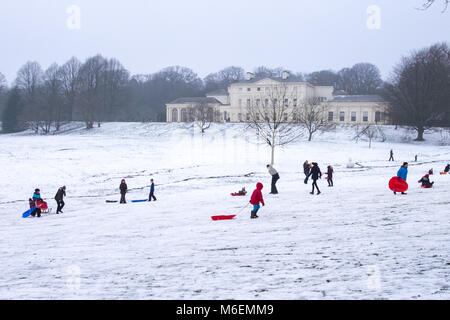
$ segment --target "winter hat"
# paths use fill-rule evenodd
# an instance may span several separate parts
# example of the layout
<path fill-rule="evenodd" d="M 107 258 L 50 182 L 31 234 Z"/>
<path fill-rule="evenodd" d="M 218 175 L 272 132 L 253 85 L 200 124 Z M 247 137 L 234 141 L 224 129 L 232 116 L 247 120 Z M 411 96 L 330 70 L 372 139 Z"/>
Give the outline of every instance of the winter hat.
<path fill-rule="evenodd" d="M 408 165 L 408 162 L 405 162 L 404 161 L 403 166 Z"/>
<path fill-rule="evenodd" d="M 40 189 L 35 189 L 35 192 L 40 192 Z"/>
<path fill-rule="evenodd" d="M 263 188 L 263 184 L 259 182 L 258 182 L 256 186 L 258 190 L 262 190 Z"/>

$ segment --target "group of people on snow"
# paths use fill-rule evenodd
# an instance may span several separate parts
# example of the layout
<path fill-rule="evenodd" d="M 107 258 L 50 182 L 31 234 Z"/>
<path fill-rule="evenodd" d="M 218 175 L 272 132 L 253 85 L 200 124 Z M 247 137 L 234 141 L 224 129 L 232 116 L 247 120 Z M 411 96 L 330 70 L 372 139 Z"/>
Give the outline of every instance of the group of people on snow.
<path fill-rule="evenodd" d="M 128 191 L 128 187 L 125 179 L 122 179 L 121 183 L 119 187 L 120 192 L 121 196 L 120 201 L 121 204 L 126 204 L 126 194 Z M 153 199 L 153 201 L 157 201 L 157 200 L 154 194 L 155 194 L 155 186 L 154 179 L 151 179 L 150 181 L 151 183 L 150 188 L 150 192 L 148 201 L 151 202 Z"/>
<path fill-rule="evenodd" d="M 31 216 L 36 217 L 41 217 L 42 211 L 48 209 L 47 203 L 45 202 L 41 196 L 39 188 L 36 188 L 32 197 L 32 198 L 29 199 L 29 203 L 30 209 L 33 209 L 31 213 Z M 57 203 L 57 214 L 63 213 L 62 210 L 65 204 L 63 199 L 66 195 L 66 186 L 64 186 L 59 188 L 54 198 Z"/>

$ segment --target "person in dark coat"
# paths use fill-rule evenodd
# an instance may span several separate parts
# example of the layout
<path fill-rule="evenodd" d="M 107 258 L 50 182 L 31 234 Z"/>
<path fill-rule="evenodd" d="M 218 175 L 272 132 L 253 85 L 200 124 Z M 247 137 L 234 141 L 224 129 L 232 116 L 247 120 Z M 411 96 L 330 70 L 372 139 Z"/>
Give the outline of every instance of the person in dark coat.
<path fill-rule="evenodd" d="M 444 170 L 444 172 L 448 173 L 450 170 L 450 164 L 447 164 L 447 165 Z"/>
<path fill-rule="evenodd" d="M 394 154 L 392 149 L 391 148 L 389 161 L 394 161 Z"/>
<path fill-rule="evenodd" d="M 306 160 L 303 164 L 303 170 L 306 178 L 307 177 L 308 177 L 310 173 L 310 169 L 311 169 L 309 162 Z"/>
<path fill-rule="evenodd" d="M 332 166 L 330 164 L 327 168 L 328 181 L 328 185 L 329 187 L 333 187 L 334 186 L 333 181 L 333 176 L 334 170 Z"/>
<path fill-rule="evenodd" d="M 419 180 L 418 183 L 422 183 L 422 187 L 432 187 L 434 183 L 435 182 L 430 182 L 429 175 L 430 174 L 427 174 Z"/>
<path fill-rule="evenodd" d="M 124 178 L 122 181 L 119 188 L 120 190 L 121 196 L 120 203 L 122 204 L 126 204 L 126 200 L 125 196 L 127 192 L 128 188 L 127 189 L 127 185 Z"/>
<path fill-rule="evenodd" d="M 434 175 L 434 172 L 433 168 L 431 168 L 428 173 L 430 175 Z"/>
<path fill-rule="evenodd" d="M 65 204 L 63 200 L 63 199 L 66 195 L 66 186 L 62 186 L 64 187 L 59 188 L 54 198 L 57 203 L 57 214 L 63 213 L 62 210 Z"/>
<path fill-rule="evenodd" d="M 280 177 L 277 171 L 272 165 L 269 164 L 268 163 L 267 168 L 272 177 L 271 187 L 271 191 L 270 194 L 278 194 L 278 191 L 276 187 L 276 184 Z"/>
<path fill-rule="evenodd" d="M 150 193 L 149 197 L 149 201 L 152 201 L 152 199 L 155 201 L 157 201 L 156 197 L 154 196 L 155 188 L 154 180 L 152 178 L 151 180 Z"/>
<path fill-rule="evenodd" d="M 317 162 L 312 162 L 313 166 L 311 169 L 311 177 L 313 181 L 311 194 L 315 194 L 314 193 L 315 188 L 317 188 L 317 195 L 319 195 L 321 193 L 318 187 L 317 182 L 318 179 L 321 178 L 322 174 Z"/>

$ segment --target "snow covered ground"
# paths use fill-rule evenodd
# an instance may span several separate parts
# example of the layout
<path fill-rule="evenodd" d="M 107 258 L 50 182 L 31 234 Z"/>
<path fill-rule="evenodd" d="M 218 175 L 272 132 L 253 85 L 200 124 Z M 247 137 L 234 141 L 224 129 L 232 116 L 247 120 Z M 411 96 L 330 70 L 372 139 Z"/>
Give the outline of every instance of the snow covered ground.
<path fill-rule="evenodd" d="M 301 141 L 277 151 L 275 168 L 280 172 L 279 195 L 270 196 L 270 178 L 265 167 L 270 157 L 269 148 L 255 143 L 255 138 L 242 124 L 215 125 L 203 136 L 190 126 L 175 124 L 111 123 L 89 131 L 74 126 L 61 134 L 52 136 L 37 136 L 27 133 L 0 136 L 0 157 L 2 196 L 0 203 L 0 299 L 449 299 L 450 271 L 450 176 L 438 175 L 450 158 L 450 147 L 439 145 L 440 133 L 427 134 L 425 143 L 410 142 L 415 135 L 402 129 L 386 128 L 387 142 L 376 142 L 369 150 L 367 142 L 350 140 L 355 129 L 343 128 L 315 137 L 313 142 Z M 37 186 L 55 211 L 54 194 L 63 183 L 68 187 L 65 214 L 26 219 L 20 217 L 28 205 L 27 200 Z M 335 188 L 327 188 L 325 180 L 320 180 L 321 196 L 309 195 L 311 185 L 304 185 L 301 165 L 306 159 L 318 162 L 324 172 L 328 163 L 335 167 Z M 251 194 L 257 181 L 263 182 L 266 206 L 261 209 L 258 220 L 250 220 L 249 197 L 231 197 L 230 193 L 245 187 Z M 118 200 L 118 187 L 123 177 L 131 190 L 127 200 L 147 198 L 150 178 L 155 178 L 157 203 L 107 204 L 105 200 Z M 386 184 L 403 161 L 410 161 L 408 195 L 392 195 Z M 416 181 L 431 168 L 435 170 L 435 189 L 422 190 Z M 211 215 L 238 214 L 233 221 L 212 222 Z M 361 164 L 354 169 L 345 168 L 349 158 Z M 391 147 L 397 162 L 387 162 Z M 416 153 L 419 161 L 413 162 Z"/>

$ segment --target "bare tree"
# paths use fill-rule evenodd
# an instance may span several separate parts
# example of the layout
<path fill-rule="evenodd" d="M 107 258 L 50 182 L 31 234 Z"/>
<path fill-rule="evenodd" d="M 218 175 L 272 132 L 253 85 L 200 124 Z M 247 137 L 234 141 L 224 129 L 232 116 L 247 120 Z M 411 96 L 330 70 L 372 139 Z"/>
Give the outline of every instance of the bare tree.
<path fill-rule="evenodd" d="M 77 105 L 79 106 L 87 129 L 93 129 L 95 121 L 100 122 L 100 116 L 103 96 L 104 72 L 106 64 L 106 60 L 100 55 L 87 59 L 85 63 L 81 66 L 78 79 L 80 87 L 80 92 Z"/>
<path fill-rule="evenodd" d="M 317 98 L 310 99 L 305 99 L 299 104 L 298 113 L 296 119 L 301 125 L 305 127 L 309 134 L 308 141 L 311 141 L 314 134 L 319 131 L 328 131 L 334 127 L 334 124 L 328 121 L 326 110 L 327 105 L 323 103 Z"/>
<path fill-rule="evenodd" d="M 65 105 L 66 106 L 65 110 L 64 115 L 67 120 L 73 120 L 73 113 L 74 113 L 77 94 L 79 93 L 79 74 L 81 63 L 77 58 L 73 57 L 62 66 L 61 65 L 60 72 L 62 82 Z"/>
<path fill-rule="evenodd" d="M 43 103 L 40 112 L 41 128 L 45 134 L 49 133 L 53 124 L 54 124 L 57 131 L 59 130 L 62 122 L 63 102 L 63 88 L 60 70 L 57 64 L 53 64 L 44 72 L 43 91 Z"/>
<path fill-rule="evenodd" d="M 416 141 L 424 141 L 423 135 L 426 130 L 443 122 L 449 113 L 448 108 L 450 101 L 450 49 L 446 43 L 441 43 L 415 52 L 410 56 L 404 57 L 394 70 L 390 82 L 386 84 L 385 92 L 390 105 L 389 113 L 395 124 L 401 124 L 410 126 L 417 131 L 417 136 Z"/>
<path fill-rule="evenodd" d="M 432 6 L 432 5 L 438 1 L 434 0 L 426 0 L 426 2 L 422 5 L 423 6 L 419 9 L 426 10 Z M 445 12 L 447 9 L 450 3 L 450 0 L 440 0 L 444 3 L 443 4 L 444 7 L 442 12 Z"/>
<path fill-rule="evenodd" d="M 375 139 L 380 138 L 383 143 L 386 139 L 386 137 L 382 129 L 379 125 L 375 125 L 369 124 L 361 128 L 357 127 L 356 128 L 356 133 L 354 139 L 354 140 L 358 141 L 360 139 L 364 137 L 368 139 L 369 143 L 369 148 L 371 148 L 372 142 Z"/>
<path fill-rule="evenodd" d="M 0 74 L 0 94 L 3 94 L 5 90 L 6 92 L 7 86 L 7 82 L 5 77 L 1 72 Z"/>
<path fill-rule="evenodd" d="M 112 114 L 117 116 L 120 112 L 119 108 L 125 103 L 127 86 L 130 77 L 129 73 L 118 60 L 114 59 L 110 59 L 106 62 L 105 69 L 103 75 L 103 119 L 111 121 L 113 119 Z"/>
<path fill-rule="evenodd" d="M 203 99 L 203 100 L 189 108 L 187 115 L 189 117 L 187 120 L 193 121 L 196 126 L 201 130 L 202 134 L 204 134 L 206 130 L 210 128 L 211 124 L 220 120 L 220 116 L 219 112 L 214 109 L 208 102 L 207 99 Z"/>
<path fill-rule="evenodd" d="M 39 130 L 39 122 L 37 119 L 38 115 L 39 97 L 39 91 L 42 84 L 43 72 L 39 63 L 35 62 L 27 62 L 18 72 L 17 77 L 15 82 L 17 87 L 21 90 L 24 98 L 25 108 L 25 114 L 22 120 L 29 121 L 31 128 L 37 133 Z"/>
<path fill-rule="evenodd" d="M 271 147 L 271 164 L 274 164 L 275 152 L 276 147 L 286 145 L 298 139 L 303 133 L 301 125 L 299 125 L 296 119 L 297 109 L 296 105 L 297 93 L 285 83 L 274 84 L 266 87 L 266 91 L 262 93 L 253 101 L 247 101 L 247 119 L 249 122 L 249 127 L 255 129 L 258 136 L 262 138 L 264 142 Z"/>

